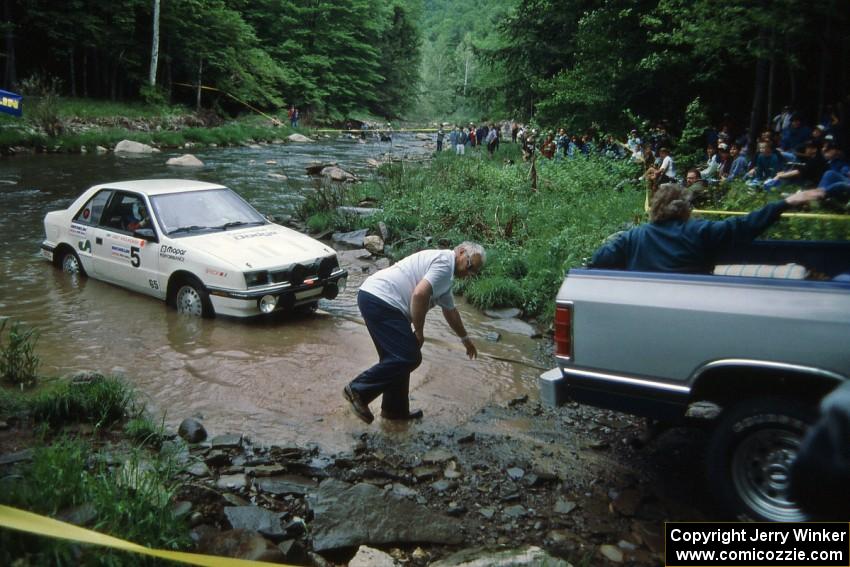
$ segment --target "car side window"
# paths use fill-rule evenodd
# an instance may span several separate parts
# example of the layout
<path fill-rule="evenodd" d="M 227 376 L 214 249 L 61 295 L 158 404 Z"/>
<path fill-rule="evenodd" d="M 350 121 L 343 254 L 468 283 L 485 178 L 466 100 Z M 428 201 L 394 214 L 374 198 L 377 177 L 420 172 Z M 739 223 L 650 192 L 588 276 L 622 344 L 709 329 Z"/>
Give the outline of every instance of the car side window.
<path fill-rule="evenodd" d="M 74 222 L 89 225 L 97 225 L 99 221 L 106 204 L 114 192 L 110 190 L 102 190 L 93 196 L 78 212 L 74 218 Z"/>
<path fill-rule="evenodd" d="M 147 227 L 149 223 L 149 218 L 146 205 L 143 199 L 140 195 L 121 192 L 117 192 L 109 202 L 100 224 L 105 227 L 113 230 L 131 233 L 139 228 Z"/>

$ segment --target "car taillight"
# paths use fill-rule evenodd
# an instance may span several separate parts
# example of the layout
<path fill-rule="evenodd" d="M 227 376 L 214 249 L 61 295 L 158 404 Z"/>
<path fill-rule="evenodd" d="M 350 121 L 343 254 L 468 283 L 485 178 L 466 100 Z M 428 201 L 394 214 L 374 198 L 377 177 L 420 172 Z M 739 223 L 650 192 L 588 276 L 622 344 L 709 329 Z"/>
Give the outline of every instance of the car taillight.
<path fill-rule="evenodd" d="M 555 343 L 555 352 L 556 356 L 572 359 L 573 355 L 572 332 L 572 316 L 573 304 L 564 305 L 560 304 L 556 306 L 554 327 L 555 331 L 554 339 Z"/>

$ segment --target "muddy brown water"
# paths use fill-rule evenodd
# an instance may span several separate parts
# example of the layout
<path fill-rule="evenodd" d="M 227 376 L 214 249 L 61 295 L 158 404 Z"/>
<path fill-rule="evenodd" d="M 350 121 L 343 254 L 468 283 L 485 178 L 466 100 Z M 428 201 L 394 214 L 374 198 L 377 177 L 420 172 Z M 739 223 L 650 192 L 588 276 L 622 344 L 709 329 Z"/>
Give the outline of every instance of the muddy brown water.
<path fill-rule="evenodd" d="M 342 387 L 360 371 L 376 361 L 376 354 L 355 305 L 356 288 L 377 267 L 345 253 L 340 257 L 351 273 L 348 289 L 334 301 L 320 301 L 320 310 L 312 316 L 245 321 L 232 319 L 196 320 L 178 315 L 159 301 L 96 280 L 72 278 L 38 257 L 45 212 L 67 207 L 85 188 L 98 183 L 129 179 L 182 177 L 221 183 L 233 188 L 264 214 L 291 214 L 316 183 L 306 176 L 304 166 L 312 160 L 332 160 L 358 175 L 369 175 L 365 161 L 391 151 L 397 155 L 421 156 L 429 151 L 421 140 L 397 135 L 394 145 L 373 142 L 362 144 L 347 140 L 326 140 L 317 144 L 270 145 L 193 151 L 206 165 L 200 169 L 169 167 L 164 161 L 187 151 L 166 151 L 151 156 L 125 157 L 114 155 L 23 155 L 0 159 L 0 317 L 16 319 L 40 331 L 38 346 L 42 374 L 57 375 L 87 369 L 122 375 L 136 387 L 142 398 L 174 428 L 184 417 L 200 417 L 210 433 L 243 432 L 259 443 L 316 443 L 328 450 L 345 450 L 368 427 L 351 416 L 341 396 Z M 505 333 L 499 342 L 486 341 L 489 318 L 460 301 L 461 313 L 482 355 L 476 362 L 465 359 L 464 350 L 436 309 L 428 315 L 422 365 L 411 377 L 412 406 L 424 408 L 426 419 L 413 425 L 386 424 L 378 420 L 371 426 L 400 437 L 425 430 L 444 431 L 464 422 L 485 405 L 528 393 L 535 397 L 541 344 L 527 337 Z"/>

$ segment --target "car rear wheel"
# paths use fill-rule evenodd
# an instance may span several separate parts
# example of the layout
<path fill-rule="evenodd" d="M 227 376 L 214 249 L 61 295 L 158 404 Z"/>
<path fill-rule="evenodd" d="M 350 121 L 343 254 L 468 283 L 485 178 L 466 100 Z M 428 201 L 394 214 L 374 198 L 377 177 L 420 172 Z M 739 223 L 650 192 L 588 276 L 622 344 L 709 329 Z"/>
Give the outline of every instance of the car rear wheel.
<path fill-rule="evenodd" d="M 815 414 L 814 407 L 782 397 L 755 400 L 745 400 L 725 410 L 709 444 L 707 455 L 708 479 L 721 504 L 737 518 L 764 521 L 805 521 L 809 516 L 790 498 L 790 470 L 808 426 L 813 422 Z"/>
<path fill-rule="evenodd" d="M 174 298 L 174 303 L 178 313 L 197 317 L 210 318 L 214 316 L 214 312 L 209 298 L 209 294 L 204 287 L 199 281 L 192 279 L 186 279 L 179 283 Z"/>
<path fill-rule="evenodd" d="M 67 250 L 62 253 L 59 264 L 64 272 L 73 275 L 86 275 L 79 258 L 75 252 L 71 250 Z"/>

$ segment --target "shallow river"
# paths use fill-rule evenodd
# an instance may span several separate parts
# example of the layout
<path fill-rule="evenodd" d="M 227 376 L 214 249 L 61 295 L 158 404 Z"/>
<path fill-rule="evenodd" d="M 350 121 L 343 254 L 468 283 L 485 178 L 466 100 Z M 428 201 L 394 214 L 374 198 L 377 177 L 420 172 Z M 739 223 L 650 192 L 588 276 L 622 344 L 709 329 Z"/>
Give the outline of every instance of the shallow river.
<path fill-rule="evenodd" d="M 394 146 L 375 142 L 360 144 L 345 139 L 316 143 L 196 150 L 205 167 L 196 169 L 167 167 L 165 161 L 184 152 L 175 150 L 144 157 L 122 157 L 114 155 L 22 155 L 0 160 L 0 317 L 12 317 L 40 331 L 41 374 L 56 375 L 87 369 L 122 375 L 135 386 L 154 411 L 164 414 L 167 425 L 175 427 L 184 417 L 201 417 L 210 434 L 242 432 L 259 442 L 317 443 L 330 450 L 346 449 L 367 427 L 351 416 L 340 394 L 348 380 L 377 359 L 355 304 L 356 289 L 367 275 L 359 265 L 349 265 L 349 288 L 334 301 L 322 300 L 315 316 L 246 321 L 229 319 L 197 320 L 177 315 L 160 301 L 90 279 L 74 280 L 38 257 L 45 212 L 67 207 L 85 188 L 101 182 L 145 178 L 190 178 L 221 183 L 233 188 L 264 214 L 291 214 L 314 185 L 303 167 L 312 160 L 332 160 L 358 175 L 369 175 L 365 161 L 391 151 L 397 155 L 420 155 L 427 151 L 423 142 L 397 134 Z M 412 406 L 424 408 L 426 419 L 412 426 L 376 422 L 372 425 L 404 436 L 407 431 L 444 429 L 463 421 L 487 403 L 535 391 L 538 341 L 506 332 L 496 344 L 483 338 L 493 329 L 491 320 L 461 302 L 462 315 L 482 355 L 477 361 L 467 361 L 462 346 L 435 309 L 428 316 L 422 366 L 411 377 Z M 342 264 L 353 262 L 352 255 L 342 256 Z"/>

